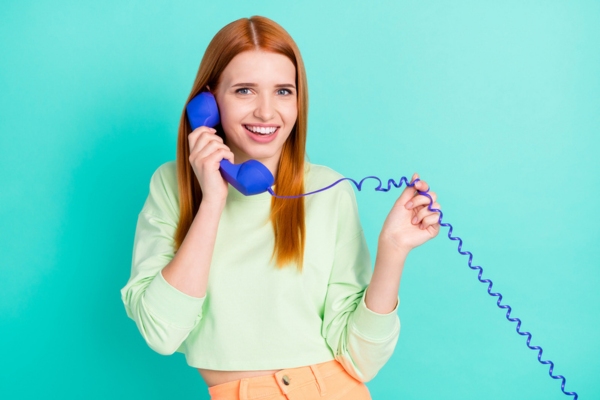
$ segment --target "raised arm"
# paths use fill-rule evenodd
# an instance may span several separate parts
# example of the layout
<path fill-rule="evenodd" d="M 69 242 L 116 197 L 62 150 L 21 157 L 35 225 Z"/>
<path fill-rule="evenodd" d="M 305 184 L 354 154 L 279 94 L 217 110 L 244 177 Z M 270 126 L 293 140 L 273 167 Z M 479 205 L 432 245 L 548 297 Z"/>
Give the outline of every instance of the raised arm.
<path fill-rule="evenodd" d="M 121 293 L 128 316 L 135 321 L 140 332 L 150 347 L 161 354 L 171 354 L 176 351 L 202 317 L 202 306 L 205 298 L 211 261 L 220 217 L 225 204 L 227 193 L 227 184 L 219 174 L 218 166 L 221 159 L 226 158 L 233 160 L 233 155 L 211 128 L 200 127 L 189 135 L 191 152 L 190 161 L 203 190 L 204 198 L 185 238 L 175 255 L 173 240 L 179 217 L 177 178 L 174 163 L 167 163 L 157 170 L 151 179 L 150 193 L 139 216 L 135 234 L 131 278 Z"/>
<path fill-rule="evenodd" d="M 379 237 L 377 253 L 373 276 L 370 285 L 369 294 L 365 300 L 368 308 L 376 312 L 383 313 L 390 312 L 395 306 L 405 261 L 409 252 L 416 247 L 435 237 L 439 232 L 438 214 L 428 210 L 429 198 L 418 193 L 418 189 L 426 192 L 429 188 L 426 182 L 420 180 L 412 187 L 407 187 L 399 197 L 386 219 Z M 431 206 L 435 209 L 442 209 L 436 201 L 436 195 L 433 191 L 428 193 L 435 203 Z M 418 175 L 414 174 L 412 180 L 418 179 Z"/>

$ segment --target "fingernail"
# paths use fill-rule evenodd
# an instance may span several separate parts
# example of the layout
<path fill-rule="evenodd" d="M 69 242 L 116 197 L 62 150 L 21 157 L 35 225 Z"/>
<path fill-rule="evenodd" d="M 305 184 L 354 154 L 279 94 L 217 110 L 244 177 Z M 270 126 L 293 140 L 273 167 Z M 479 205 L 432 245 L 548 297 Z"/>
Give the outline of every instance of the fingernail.
<path fill-rule="evenodd" d="M 415 216 L 412 220 L 412 223 L 415 224 L 418 220 L 419 219 Z"/>
<path fill-rule="evenodd" d="M 406 205 L 405 207 L 408 209 L 412 208 L 413 204 L 412 200 L 411 202 L 410 200 Z"/>

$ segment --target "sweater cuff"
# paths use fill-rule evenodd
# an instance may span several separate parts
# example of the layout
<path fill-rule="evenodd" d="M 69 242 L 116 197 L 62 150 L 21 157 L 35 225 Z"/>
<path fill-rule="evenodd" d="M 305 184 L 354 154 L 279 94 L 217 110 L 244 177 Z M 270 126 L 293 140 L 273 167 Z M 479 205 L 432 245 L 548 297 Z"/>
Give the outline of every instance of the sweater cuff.
<path fill-rule="evenodd" d="M 383 340 L 389 338 L 392 333 L 396 332 L 399 328 L 399 319 L 397 314 L 397 310 L 399 305 L 399 297 L 397 298 L 397 302 L 395 308 L 390 313 L 384 314 L 377 313 L 366 307 L 365 299 L 368 287 L 364 292 L 362 297 L 354 313 L 353 322 L 354 329 L 358 331 L 363 336 L 375 340 Z"/>
<path fill-rule="evenodd" d="M 193 297 L 180 291 L 167 282 L 160 270 L 147 288 L 145 293 L 144 302 L 148 309 L 157 317 L 173 326 L 184 328 L 189 328 L 194 326 L 197 319 L 201 318 L 202 314 L 202 307 L 206 296 L 199 298 Z"/>

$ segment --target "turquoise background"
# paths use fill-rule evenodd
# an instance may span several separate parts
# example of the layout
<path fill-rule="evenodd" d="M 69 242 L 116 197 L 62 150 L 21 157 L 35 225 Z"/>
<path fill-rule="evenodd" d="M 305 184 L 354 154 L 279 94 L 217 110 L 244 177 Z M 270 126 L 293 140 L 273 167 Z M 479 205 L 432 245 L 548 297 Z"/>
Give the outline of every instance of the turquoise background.
<path fill-rule="evenodd" d="M 598 224 L 600 125 L 600 1 L 338 1 L 334 2 L 236 1 L 115 1 L 90 2 L 54 1 L 5 1 L 0 4 L 0 237 L 2 252 L 0 288 L 0 397 L 5 398 L 171 398 L 208 399 L 206 386 L 180 353 L 166 358 L 151 351 L 125 312 L 119 293 L 129 276 L 135 222 L 148 192 L 149 177 L 159 165 L 175 158 L 176 125 L 208 41 L 227 22 L 257 14 L 273 18 L 291 33 L 302 50 L 308 72 L 310 103 L 308 153 L 312 162 L 326 164 L 353 178 L 374 174 L 391 179 L 418 172 L 438 194 L 446 217 L 499 291 L 548 358 L 556 363 L 555 373 L 567 376 L 566 390 L 578 391 L 581 399 L 600 399 L 599 229 Z M 400 290 L 402 333 L 393 357 L 368 385 L 375 399 L 564 399 L 559 381 L 553 380 L 509 322 L 443 231 L 438 238 L 412 252 L 407 263 Z M 357 194 L 362 221 L 373 253 L 382 223 L 400 191 L 382 194 L 367 190 Z"/>

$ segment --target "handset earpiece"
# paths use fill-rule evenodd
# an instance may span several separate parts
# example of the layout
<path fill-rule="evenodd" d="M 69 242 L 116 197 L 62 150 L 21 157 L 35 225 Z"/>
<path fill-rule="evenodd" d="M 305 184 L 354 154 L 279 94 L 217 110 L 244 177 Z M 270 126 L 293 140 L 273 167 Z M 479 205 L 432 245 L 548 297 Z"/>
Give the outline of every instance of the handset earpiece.
<path fill-rule="evenodd" d="M 186 112 L 188 120 L 192 129 L 202 126 L 207 126 L 213 128 L 220 123 L 220 117 L 216 101 L 211 92 L 201 92 L 189 101 L 186 107 Z"/>
<path fill-rule="evenodd" d="M 249 160 L 241 164 L 232 164 L 229 160 L 223 159 L 220 163 L 220 171 L 223 177 L 235 188 L 246 196 L 258 194 L 265 192 L 274 184 L 274 178 L 269 169 L 257 160 Z M 202 92 L 193 98 L 186 107 L 186 112 L 188 120 L 192 129 L 202 126 L 214 127 L 220 123 L 220 118 L 216 101 L 213 95 L 209 92 Z"/>

